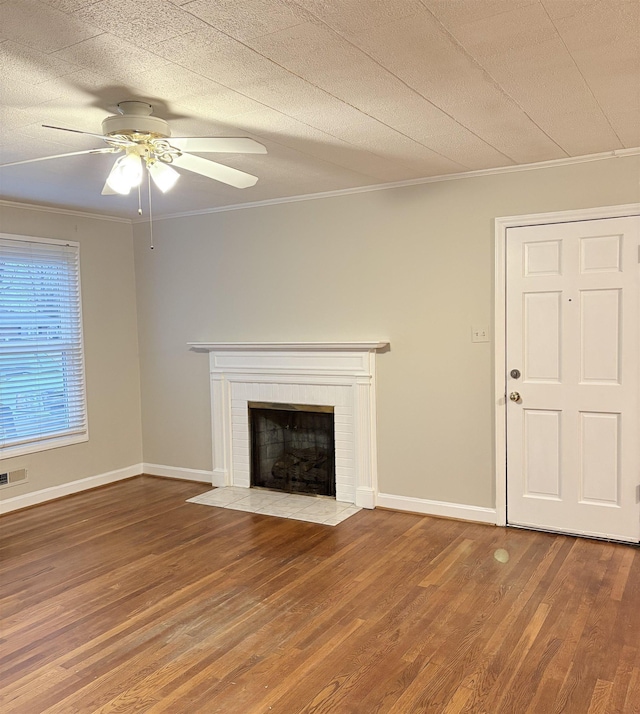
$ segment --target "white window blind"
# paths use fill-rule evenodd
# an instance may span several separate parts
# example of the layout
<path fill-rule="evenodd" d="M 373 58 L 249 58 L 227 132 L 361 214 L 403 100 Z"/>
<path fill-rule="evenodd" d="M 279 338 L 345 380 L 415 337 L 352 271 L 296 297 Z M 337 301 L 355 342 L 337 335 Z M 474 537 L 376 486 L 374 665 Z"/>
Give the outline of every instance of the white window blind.
<path fill-rule="evenodd" d="M 12 456 L 87 440 L 87 429 L 78 244 L 0 234 L 0 456 Z"/>

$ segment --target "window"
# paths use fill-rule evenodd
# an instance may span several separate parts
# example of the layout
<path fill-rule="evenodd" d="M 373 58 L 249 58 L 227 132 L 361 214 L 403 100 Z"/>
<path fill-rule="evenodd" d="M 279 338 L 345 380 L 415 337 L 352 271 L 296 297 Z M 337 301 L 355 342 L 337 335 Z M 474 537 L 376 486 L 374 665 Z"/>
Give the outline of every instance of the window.
<path fill-rule="evenodd" d="M 0 234 L 0 457 L 14 456 L 84 441 L 88 439 L 86 410 L 79 267 L 79 245 L 75 243 Z"/>

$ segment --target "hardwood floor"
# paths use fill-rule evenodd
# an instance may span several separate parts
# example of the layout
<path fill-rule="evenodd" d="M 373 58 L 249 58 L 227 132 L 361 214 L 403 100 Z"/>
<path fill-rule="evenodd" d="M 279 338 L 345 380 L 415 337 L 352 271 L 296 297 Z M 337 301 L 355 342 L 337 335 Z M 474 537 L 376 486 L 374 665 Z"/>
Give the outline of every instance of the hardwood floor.
<path fill-rule="evenodd" d="M 562 714 L 640 713 L 640 549 L 628 546 L 437 519 L 386 511 L 362 511 L 335 527 L 185 503 L 186 499 L 208 489 L 202 484 L 141 477 L 0 518 L 2 622 L 0 645 L 1 710 L 4 714 L 71 713 L 270 714 L 462 712 Z M 508 563 L 499 562 L 493 555 L 500 547 L 509 553 Z"/>

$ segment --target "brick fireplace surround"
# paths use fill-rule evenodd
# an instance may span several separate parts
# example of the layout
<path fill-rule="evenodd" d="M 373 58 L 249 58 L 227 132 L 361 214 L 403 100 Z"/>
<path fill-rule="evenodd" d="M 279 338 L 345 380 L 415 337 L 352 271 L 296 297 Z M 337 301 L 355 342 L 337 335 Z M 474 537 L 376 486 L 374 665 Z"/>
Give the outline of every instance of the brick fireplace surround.
<path fill-rule="evenodd" d="M 334 407 L 335 423 L 335 450 L 336 500 L 367 508 L 375 508 L 377 485 L 375 365 L 376 352 L 389 348 L 388 341 L 364 342 L 272 343 L 188 343 L 193 350 L 209 351 L 212 419 L 213 471 L 213 486 L 250 487 L 250 442 L 248 412 L 248 402 L 265 402 Z"/>

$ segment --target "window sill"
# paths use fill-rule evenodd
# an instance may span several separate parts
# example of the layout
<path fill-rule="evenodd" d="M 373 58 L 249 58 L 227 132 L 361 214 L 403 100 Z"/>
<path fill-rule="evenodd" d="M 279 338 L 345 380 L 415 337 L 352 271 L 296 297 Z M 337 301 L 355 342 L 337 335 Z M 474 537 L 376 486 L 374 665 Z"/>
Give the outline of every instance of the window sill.
<path fill-rule="evenodd" d="M 47 439 L 41 439 L 37 441 L 5 447 L 0 447 L 0 460 L 26 455 L 42 451 L 63 447 L 88 441 L 88 432 L 86 432 Z"/>

